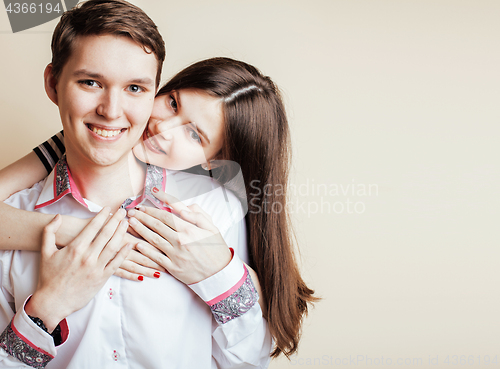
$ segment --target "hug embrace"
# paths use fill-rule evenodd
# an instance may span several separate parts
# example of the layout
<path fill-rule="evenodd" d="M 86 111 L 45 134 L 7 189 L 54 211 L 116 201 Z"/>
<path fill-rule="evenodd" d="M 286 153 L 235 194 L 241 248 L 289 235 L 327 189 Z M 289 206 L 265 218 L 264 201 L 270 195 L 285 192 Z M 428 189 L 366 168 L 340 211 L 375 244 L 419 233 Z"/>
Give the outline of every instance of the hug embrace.
<path fill-rule="evenodd" d="M 0 367 L 103 368 L 113 365 L 126 368 L 266 368 L 273 357 L 297 352 L 302 322 L 309 305 L 318 299 L 301 278 L 294 252 L 295 243 L 286 207 L 286 189 L 290 159 L 290 138 L 285 109 L 276 84 L 256 68 L 244 62 L 222 57 L 199 61 L 182 70 L 159 89 L 165 46 L 155 24 L 141 9 L 122 0 L 89 0 L 64 13 L 52 37 L 52 60 L 43 73 L 47 96 L 59 109 L 63 130 L 19 161 L 0 171 L 1 194 L 0 223 L 1 314 Z M 250 186 L 279 186 L 282 190 L 249 202 Z M 252 207 L 261 208 L 262 201 L 282 204 L 280 213 L 252 211 Z"/>

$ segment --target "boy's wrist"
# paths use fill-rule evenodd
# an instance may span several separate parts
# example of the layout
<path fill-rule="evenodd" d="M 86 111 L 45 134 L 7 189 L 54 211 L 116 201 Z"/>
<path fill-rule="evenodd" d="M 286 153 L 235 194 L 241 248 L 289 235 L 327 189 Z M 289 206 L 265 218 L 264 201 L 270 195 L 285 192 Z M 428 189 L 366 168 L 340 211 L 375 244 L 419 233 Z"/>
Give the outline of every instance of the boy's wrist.
<path fill-rule="evenodd" d="M 44 294 L 43 292 L 37 291 L 32 296 L 25 306 L 25 311 L 28 316 L 38 318 L 43 321 L 48 333 L 52 333 L 62 320 L 66 317 L 58 308 L 57 304 L 52 303 L 50 295 Z"/>

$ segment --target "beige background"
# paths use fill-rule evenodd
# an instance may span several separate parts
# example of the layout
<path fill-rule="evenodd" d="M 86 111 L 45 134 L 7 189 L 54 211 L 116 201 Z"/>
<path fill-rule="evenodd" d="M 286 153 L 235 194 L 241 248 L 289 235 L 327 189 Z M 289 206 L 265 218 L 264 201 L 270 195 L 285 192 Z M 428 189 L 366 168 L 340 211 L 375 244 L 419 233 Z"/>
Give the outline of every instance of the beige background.
<path fill-rule="evenodd" d="M 230 56 L 250 62 L 275 79 L 283 90 L 289 114 L 294 146 L 293 182 L 297 191 L 291 202 L 300 247 L 304 277 L 323 299 L 305 322 L 300 352 L 289 362 L 283 359 L 271 363 L 271 368 L 308 367 L 406 367 L 411 368 L 500 367 L 499 226 L 499 171 L 500 1 L 387 1 L 203 0 L 161 1 L 133 1 L 153 17 L 165 38 L 169 50 L 163 79 L 193 61 L 212 56 Z M 55 22 L 12 35 L 4 8 L 0 11 L 1 88 L 0 92 L 2 167 L 15 160 L 60 129 L 56 107 L 46 98 L 42 83 L 42 72 L 50 57 L 49 41 Z M 485 366 L 488 357 L 498 359 L 496 364 Z"/>

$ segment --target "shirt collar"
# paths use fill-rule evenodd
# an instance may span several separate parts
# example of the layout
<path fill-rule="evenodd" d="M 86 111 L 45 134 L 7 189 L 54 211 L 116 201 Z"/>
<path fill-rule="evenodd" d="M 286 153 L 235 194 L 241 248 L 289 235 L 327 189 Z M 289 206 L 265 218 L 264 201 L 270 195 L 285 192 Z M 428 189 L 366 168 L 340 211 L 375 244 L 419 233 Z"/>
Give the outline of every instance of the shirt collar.
<path fill-rule="evenodd" d="M 72 177 L 70 169 L 67 163 L 65 154 L 57 163 L 54 169 L 47 178 L 41 193 L 34 209 L 39 209 L 55 203 L 67 195 L 71 195 L 76 201 L 88 209 L 89 207 L 87 200 L 83 198 Z M 147 164 L 147 168 L 144 188 L 142 194 L 136 198 L 127 198 L 120 207 L 126 209 L 135 207 L 143 203 L 148 200 L 156 207 L 165 210 L 170 210 L 167 205 L 152 195 L 151 191 L 155 186 L 165 192 L 166 182 L 166 170 L 162 168 L 153 165 Z"/>

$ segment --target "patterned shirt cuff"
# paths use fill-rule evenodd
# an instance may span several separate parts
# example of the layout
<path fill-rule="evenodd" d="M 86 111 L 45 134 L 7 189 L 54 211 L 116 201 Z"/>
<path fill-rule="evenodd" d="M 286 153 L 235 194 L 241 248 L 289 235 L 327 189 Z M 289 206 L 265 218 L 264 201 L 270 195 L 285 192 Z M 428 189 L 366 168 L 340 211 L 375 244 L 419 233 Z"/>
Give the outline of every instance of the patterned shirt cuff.
<path fill-rule="evenodd" d="M 23 363 L 32 367 L 39 368 L 43 368 L 56 356 L 56 348 L 52 337 L 35 324 L 27 315 L 24 308 L 17 313 L 4 331 L 0 336 L 0 347 L 4 349 L 8 354 L 16 358 Z M 60 324 L 63 343 L 68 339 L 69 331 L 65 318 Z"/>
<path fill-rule="evenodd" d="M 251 309 L 253 305 L 258 302 L 259 296 L 246 267 L 237 255 L 233 255 L 231 262 L 222 270 L 214 275 L 200 282 L 188 286 L 197 294 L 209 305 L 216 321 L 220 324 L 224 324 L 244 314 Z"/>

